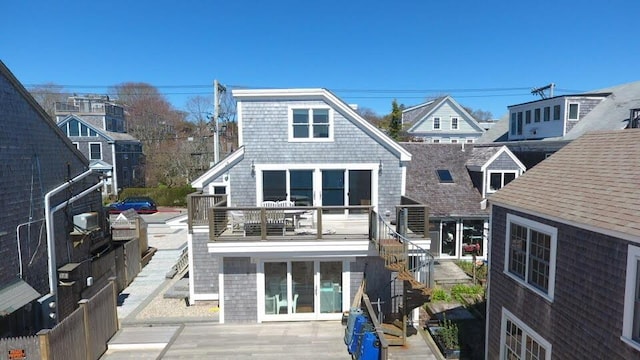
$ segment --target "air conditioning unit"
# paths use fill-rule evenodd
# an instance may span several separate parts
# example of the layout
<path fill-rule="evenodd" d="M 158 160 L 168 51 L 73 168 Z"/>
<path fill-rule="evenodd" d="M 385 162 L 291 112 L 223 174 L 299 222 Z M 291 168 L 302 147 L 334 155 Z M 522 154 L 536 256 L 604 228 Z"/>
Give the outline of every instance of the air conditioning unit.
<path fill-rule="evenodd" d="M 59 280 L 69 281 L 70 280 L 78 280 L 79 278 L 79 269 L 80 271 L 79 263 L 67 263 L 58 269 L 58 276 Z"/>
<path fill-rule="evenodd" d="M 73 216 L 73 223 L 75 228 L 82 231 L 88 231 L 96 229 L 99 227 L 98 218 L 98 212 L 87 212 L 89 213 L 84 213 Z"/>

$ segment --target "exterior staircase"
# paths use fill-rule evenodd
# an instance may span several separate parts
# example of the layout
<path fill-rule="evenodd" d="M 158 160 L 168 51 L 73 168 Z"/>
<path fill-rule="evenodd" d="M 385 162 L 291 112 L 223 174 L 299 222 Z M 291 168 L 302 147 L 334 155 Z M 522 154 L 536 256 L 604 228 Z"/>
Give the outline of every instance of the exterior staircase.
<path fill-rule="evenodd" d="M 411 242 L 409 238 L 400 233 L 406 233 L 406 221 L 395 229 L 377 214 L 377 224 L 371 228 L 375 229 L 369 238 L 375 245 L 380 256 L 384 261 L 385 267 L 394 273 L 396 279 L 403 282 L 403 292 L 401 296 L 401 302 L 398 306 L 398 314 L 401 318 L 389 323 L 382 324 L 383 329 L 389 345 L 405 345 L 407 333 L 407 318 L 411 311 L 429 301 L 433 288 L 433 270 L 434 258 L 430 252 Z M 406 211 L 404 217 L 406 220 Z"/>

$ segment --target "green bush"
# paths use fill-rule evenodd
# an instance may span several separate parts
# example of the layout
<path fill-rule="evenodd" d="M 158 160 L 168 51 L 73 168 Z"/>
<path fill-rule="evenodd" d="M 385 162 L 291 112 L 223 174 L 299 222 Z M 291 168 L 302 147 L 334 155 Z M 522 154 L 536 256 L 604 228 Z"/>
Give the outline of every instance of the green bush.
<path fill-rule="evenodd" d="M 451 296 L 459 302 L 463 303 L 463 297 L 466 295 L 484 295 L 484 289 L 482 285 L 477 285 L 455 284 L 451 289 Z"/>
<path fill-rule="evenodd" d="M 445 289 L 437 287 L 435 287 L 432 292 L 431 297 L 431 301 L 441 301 L 448 302 L 452 300 L 451 296 L 450 295 Z"/>
<path fill-rule="evenodd" d="M 186 207 L 186 198 L 188 194 L 195 192 L 195 189 L 189 186 L 184 186 L 180 187 L 176 187 L 168 188 L 170 187 L 147 188 L 125 188 L 119 195 L 119 199 L 121 200 L 127 197 L 136 196 L 148 196 L 155 200 L 155 201 L 158 206 L 178 207 Z"/>

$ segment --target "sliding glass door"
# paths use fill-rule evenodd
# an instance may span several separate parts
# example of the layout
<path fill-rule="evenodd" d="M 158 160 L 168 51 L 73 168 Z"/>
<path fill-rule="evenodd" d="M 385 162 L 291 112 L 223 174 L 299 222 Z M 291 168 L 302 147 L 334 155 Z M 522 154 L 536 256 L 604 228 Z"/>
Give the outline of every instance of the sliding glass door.
<path fill-rule="evenodd" d="M 343 312 L 343 261 L 336 261 L 306 260 L 302 261 L 264 261 L 264 314 L 266 320 L 303 319 L 317 319 L 334 317 Z"/>

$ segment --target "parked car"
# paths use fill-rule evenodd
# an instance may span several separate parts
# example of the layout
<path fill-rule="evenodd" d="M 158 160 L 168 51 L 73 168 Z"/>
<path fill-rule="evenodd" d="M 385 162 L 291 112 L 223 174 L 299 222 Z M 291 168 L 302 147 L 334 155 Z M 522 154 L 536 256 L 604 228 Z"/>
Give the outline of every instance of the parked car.
<path fill-rule="evenodd" d="M 109 205 L 109 213 L 118 213 L 130 209 L 134 209 L 138 213 L 153 213 L 157 212 L 157 209 L 155 201 L 149 197 L 128 197 L 123 200 Z"/>

